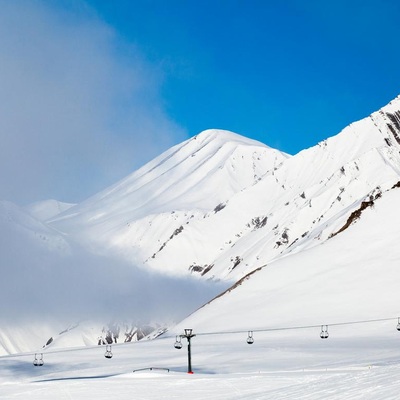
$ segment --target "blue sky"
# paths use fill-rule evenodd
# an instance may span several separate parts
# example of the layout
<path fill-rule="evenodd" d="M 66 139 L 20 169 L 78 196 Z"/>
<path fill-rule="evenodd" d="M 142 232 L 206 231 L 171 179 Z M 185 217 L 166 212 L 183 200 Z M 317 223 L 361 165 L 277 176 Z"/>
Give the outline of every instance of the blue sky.
<path fill-rule="evenodd" d="M 341 0 L 329 1 L 307 0 L 106 0 L 0 0 L 0 88 L 0 169 L 8 172 L 0 175 L 0 198 L 22 204 L 52 198 L 70 202 L 79 202 L 127 175 L 168 148 L 208 128 L 228 129 L 293 155 L 337 133 L 349 123 L 367 116 L 386 104 L 400 93 L 400 54 L 398 50 L 400 3 L 396 0 Z"/>
<path fill-rule="evenodd" d="M 397 50 L 400 27 L 396 18 L 400 11 L 400 2 L 387 0 L 380 1 L 360 0 L 340 1 L 302 0 L 202 0 L 134 1 L 124 0 L 116 2 L 89 0 L 98 15 L 117 30 L 126 40 L 136 43 L 151 61 L 161 66 L 165 75 L 162 91 L 167 113 L 192 135 L 204 129 L 213 127 L 228 129 L 259 140 L 271 146 L 293 154 L 337 133 L 349 123 L 366 116 L 388 102 L 400 93 L 400 56 Z"/>

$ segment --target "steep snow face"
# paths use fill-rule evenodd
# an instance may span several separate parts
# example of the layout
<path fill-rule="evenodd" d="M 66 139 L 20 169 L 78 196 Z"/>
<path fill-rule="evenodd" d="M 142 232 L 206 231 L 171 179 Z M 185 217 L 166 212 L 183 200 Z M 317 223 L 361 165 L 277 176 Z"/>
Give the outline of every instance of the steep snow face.
<path fill-rule="evenodd" d="M 309 187 L 322 184 L 340 169 L 345 173 L 345 166 L 357 168 L 357 163 L 359 159 L 376 150 L 384 152 L 382 156 L 396 172 L 400 170 L 397 157 L 400 147 L 400 140 L 396 140 L 396 136 L 400 136 L 400 96 L 384 107 L 366 118 L 350 125 L 337 135 L 321 142 L 316 146 L 301 152 L 291 159 L 286 161 L 275 174 L 277 180 L 287 188 L 297 188 L 301 189 L 305 186 Z"/>
<path fill-rule="evenodd" d="M 359 208 L 362 202 L 377 198 L 400 180 L 400 96 L 382 109 L 368 117 L 349 126 L 337 135 L 291 157 L 257 142 L 227 131 L 208 130 L 171 149 L 115 185 L 50 220 L 49 225 L 88 245 L 96 252 L 112 252 L 138 265 L 144 265 L 165 273 L 185 275 L 191 273 L 208 278 L 236 280 L 255 269 L 277 259 L 324 242 L 345 224 L 350 214 Z"/>
<path fill-rule="evenodd" d="M 93 247 L 94 251 L 112 252 L 138 265 L 145 265 L 162 272 L 185 275 L 189 272 L 207 278 L 237 280 L 249 272 L 274 260 L 322 243 L 330 238 L 365 201 L 374 200 L 400 180 L 400 97 L 370 116 L 350 125 L 337 135 L 291 157 L 256 142 L 230 132 L 213 130 L 206 131 L 183 143 L 172 148 L 119 183 L 51 220 L 50 225 Z"/>
<path fill-rule="evenodd" d="M 253 186 L 234 195 L 224 209 L 216 215 L 210 215 L 196 222 L 189 221 L 189 226 L 183 225 L 184 231 L 171 242 L 169 254 L 163 249 L 168 259 L 173 259 L 173 252 L 185 247 L 185 232 L 187 236 L 191 233 L 196 242 L 205 244 L 197 251 L 193 251 L 186 260 L 184 255 L 179 259 L 185 262 L 188 269 L 194 264 L 197 270 L 209 276 L 230 279 L 237 279 L 252 270 L 288 254 L 323 243 L 343 225 L 351 213 L 358 208 L 363 201 L 375 198 L 398 182 L 400 178 L 400 160 L 398 143 L 388 138 L 392 131 L 388 124 L 386 114 L 396 115 L 396 109 L 400 110 L 400 101 L 397 99 L 377 113 L 344 129 L 339 135 L 284 161 L 278 168 L 272 170 Z M 148 260 L 161 269 L 163 261 L 160 256 L 159 261 Z"/>
<path fill-rule="evenodd" d="M 398 286 L 400 275 L 399 261 L 400 257 L 400 248 L 398 244 L 398 227 L 400 223 L 400 214 L 397 210 L 400 199 L 400 190 L 399 186 L 385 192 L 372 206 L 364 209 L 359 220 L 322 245 L 282 258 L 254 272 L 236 284 L 229 290 L 184 320 L 174 329 L 177 333 L 188 327 L 193 328 L 195 333 L 276 328 L 330 324 L 384 318 L 395 318 L 399 315 L 400 293 Z M 357 325 L 344 329 L 353 335 L 357 335 Z M 395 332 L 396 320 L 390 329 Z M 332 330 L 340 331 L 339 327 L 331 327 Z"/>
<path fill-rule="evenodd" d="M 262 177 L 268 171 L 278 166 L 289 156 L 267 146 L 228 131 L 208 130 L 174 147 L 115 185 L 94 196 L 83 203 L 70 209 L 56 218 L 51 220 L 50 224 L 58 229 L 69 233 L 80 232 L 87 236 L 88 231 L 100 235 L 112 230 L 116 233 L 133 221 L 153 215 L 157 215 L 182 210 L 199 210 L 207 212 L 213 209 L 236 193 L 251 185 Z M 104 240 L 109 241 L 110 237 L 106 235 Z"/>
<path fill-rule="evenodd" d="M 362 202 L 374 200 L 400 180 L 400 147 L 393 134 L 400 126 L 396 119 L 399 115 L 400 103 L 399 97 L 380 111 L 361 121 L 357 122 L 346 128 L 338 135 L 325 141 L 286 160 L 276 169 L 268 173 L 255 185 L 246 189 L 232 197 L 226 207 L 215 218 L 214 223 L 202 220 L 196 232 L 202 232 L 204 238 L 213 237 L 213 243 L 218 243 L 219 253 L 215 245 L 212 259 L 203 264 L 214 265 L 209 275 L 236 279 L 251 271 L 276 259 L 322 243 L 343 226 L 351 213 L 359 208 Z M 212 233 L 212 225 L 229 227 L 218 242 L 218 235 Z M 174 243 L 177 249 L 180 245 L 177 239 Z"/>

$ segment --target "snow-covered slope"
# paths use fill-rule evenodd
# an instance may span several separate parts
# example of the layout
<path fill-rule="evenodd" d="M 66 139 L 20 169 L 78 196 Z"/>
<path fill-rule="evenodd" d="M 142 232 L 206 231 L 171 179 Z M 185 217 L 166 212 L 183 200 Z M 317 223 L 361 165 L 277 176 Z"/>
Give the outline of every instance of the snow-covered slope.
<path fill-rule="evenodd" d="M 187 326 L 198 332 L 219 332 L 237 330 L 256 330 L 266 328 L 290 327 L 316 325 L 328 325 L 354 321 L 370 320 L 400 316 L 400 292 L 397 285 L 400 280 L 400 253 L 398 228 L 400 224 L 400 214 L 397 210 L 400 199 L 400 185 L 382 193 L 372 206 L 367 207 L 339 234 L 326 241 L 321 245 L 279 259 L 249 274 L 225 292 L 180 323 L 175 329 L 177 333 Z M 334 327 L 338 332 L 344 328 Z M 353 326 L 352 331 L 357 330 L 357 326 Z M 392 323 L 394 331 L 396 321 Z"/>
<path fill-rule="evenodd" d="M 211 211 L 215 214 L 235 194 L 257 182 L 269 171 L 279 166 L 289 156 L 267 146 L 228 131 L 208 130 L 171 149 L 115 185 L 50 220 L 49 224 L 62 232 L 72 235 L 88 245 L 114 249 L 135 263 L 142 264 L 154 254 L 165 243 L 182 231 L 184 225 L 193 219 L 199 220 Z M 173 264 L 164 263 L 164 272 L 168 271 L 177 274 L 186 274 L 188 269 L 182 270 L 173 260 Z M 181 249 L 182 254 L 193 251 L 193 248 Z"/>
<path fill-rule="evenodd" d="M 400 292 L 397 287 L 400 277 L 400 249 L 398 242 L 400 184 L 387 190 L 356 215 L 345 229 L 322 244 L 281 258 L 254 272 L 238 282 L 230 289 L 189 316 L 157 340 L 112 345 L 113 359 L 104 359 L 105 346 L 57 350 L 50 347 L 36 350 L 36 355 L 44 359 L 44 367 L 33 367 L 34 353 L 0 357 L 0 393 L 7 398 L 26 396 L 33 399 L 52 399 L 65 393 L 75 399 L 106 398 L 131 399 L 133 394 L 146 399 L 179 398 L 189 395 L 194 399 L 273 399 L 354 400 L 397 399 L 399 391 L 400 356 L 399 341 Z M 192 328 L 195 335 L 191 340 L 191 365 L 195 375 L 187 374 L 187 340 L 179 337 L 186 328 Z M 328 339 L 320 339 L 321 325 L 330 334 Z M 175 340 L 181 340 L 183 347 L 180 351 L 173 348 Z M 249 334 L 255 341 L 250 346 L 245 342 Z"/>
<path fill-rule="evenodd" d="M 0 329 L 0 357 L 5 355 L 12 354 L 25 353 L 35 351 L 55 351 L 65 348 L 102 345 L 135 342 L 149 336 L 152 338 L 161 334 L 167 329 L 157 326 L 143 326 L 139 327 L 134 324 L 129 322 L 109 323 L 102 323 L 91 320 L 76 322 L 72 324 L 68 324 L 61 319 L 58 321 L 47 321 L 44 315 L 42 320 L 30 321 L 22 324 L 19 322 L 7 324 L 3 322 Z"/>
<path fill-rule="evenodd" d="M 43 221 L 50 219 L 74 206 L 75 204 L 68 203 L 64 203 L 53 199 L 48 199 L 50 200 L 41 201 L 33 203 L 25 207 L 25 210 L 38 220 Z"/>
<path fill-rule="evenodd" d="M 1 256 L 0 303 L 0 355 L 25 352 L 46 348 L 56 348 L 95 345 L 101 341 L 117 343 L 138 340 L 153 331 L 157 332 L 198 306 L 220 291 L 219 285 L 211 285 L 192 279 L 178 279 L 152 274 L 108 257 L 101 257 L 88 253 L 83 247 L 36 219 L 21 208 L 9 202 L 0 202 L 0 252 Z M 183 304 L 182 300 L 188 297 L 189 292 L 191 297 Z"/>
<path fill-rule="evenodd" d="M 275 259 L 324 242 L 342 226 L 353 211 L 357 210 L 363 201 L 370 201 L 380 196 L 381 192 L 391 187 L 400 180 L 400 169 L 399 144 L 393 132 L 400 132 L 400 124 L 393 124 L 388 116 L 399 119 L 400 101 L 399 97 L 379 112 L 344 129 L 340 134 L 298 154 L 288 159 L 278 168 L 269 172 L 256 184 L 232 197 L 226 207 L 214 219 L 207 228 L 208 221 L 201 221 L 201 230 L 204 240 L 211 235 L 216 226 L 230 226 L 227 232 L 219 237 L 224 239 L 219 241 L 220 254 L 207 264 L 215 264 L 211 273 L 217 277 L 239 277 Z M 179 248 L 180 244 L 177 240 L 174 244 Z M 214 242 L 219 239 L 214 235 Z"/>
<path fill-rule="evenodd" d="M 10 247 L 15 247 L 26 248 L 26 252 L 31 246 L 35 247 L 64 253 L 69 251 L 69 245 L 63 236 L 52 228 L 40 221 L 24 209 L 10 202 L 4 201 L 0 201 L 0 232 L 2 239 L 0 243 L 0 249 L 3 255 L 9 254 Z"/>
<path fill-rule="evenodd" d="M 181 209 L 185 210 L 192 209 L 208 210 L 259 179 L 269 170 L 279 165 L 288 156 L 263 144 L 228 131 L 208 130 L 170 149 L 126 178 L 66 212 L 52 224 L 62 227 L 90 226 L 111 223 L 114 218 L 122 213 L 132 218 L 137 219 L 153 214 L 159 214 Z"/>
<path fill-rule="evenodd" d="M 25 242 L 38 266 L 37 272 L 29 268 L 29 256 L 20 257 L 21 273 L 30 278 L 23 281 L 27 288 L 30 281 L 40 288 L 41 276 L 53 290 L 46 289 L 54 309 L 58 294 L 74 305 L 79 303 L 65 295 L 63 285 L 72 286 L 72 282 L 95 295 L 77 300 L 84 306 L 94 300 L 98 305 L 117 303 L 116 312 L 125 304 L 140 310 L 142 303 L 152 301 L 158 308 L 165 300 L 168 284 L 176 292 L 182 292 L 181 281 L 161 281 L 152 287 L 151 282 L 161 275 L 194 276 L 214 281 L 239 282 L 237 286 L 197 312 L 184 322 L 197 330 L 256 329 L 265 325 L 324 324 L 348 319 L 379 318 L 386 310 L 389 316 L 400 314 L 395 284 L 399 278 L 397 268 L 400 253 L 396 250 L 398 218 L 396 211 L 400 189 L 400 96 L 376 113 L 351 125 L 335 136 L 293 156 L 289 156 L 262 144 L 227 131 L 209 130 L 171 149 L 118 183 L 80 204 L 55 212 L 55 202 L 43 203 L 27 212 L 9 203 L 0 203 L 0 228 L 7 240 L 2 243 L 5 265 L 13 265 L 13 255 L 20 254 Z M 23 349 L 22 343 L 10 341 L 10 332 L 0 331 L 0 339 L 11 349 Z M 57 343 L 82 344 L 81 339 L 67 340 L 65 334 Z M 143 279 L 139 271 L 162 272 Z M 84 256 L 66 258 L 62 255 L 84 251 Z M 111 289 L 119 302 L 103 301 L 112 298 Z M 56 258 L 47 257 L 52 251 L 61 255 Z M 87 249 L 98 258 L 87 258 Z M 40 222 L 47 215 L 50 219 Z"/>
<path fill-rule="evenodd" d="M 360 121 L 352 124 L 337 135 L 292 157 L 230 132 L 209 130 L 173 148 L 117 184 L 48 221 L 51 226 L 85 243 L 96 251 L 111 252 L 138 265 L 147 266 L 164 273 L 183 275 L 193 273 L 207 278 L 236 280 L 253 270 L 283 256 L 324 242 L 344 224 L 351 213 L 358 209 L 364 201 L 371 201 L 400 180 L 400 97 L 379 111 Z"/>

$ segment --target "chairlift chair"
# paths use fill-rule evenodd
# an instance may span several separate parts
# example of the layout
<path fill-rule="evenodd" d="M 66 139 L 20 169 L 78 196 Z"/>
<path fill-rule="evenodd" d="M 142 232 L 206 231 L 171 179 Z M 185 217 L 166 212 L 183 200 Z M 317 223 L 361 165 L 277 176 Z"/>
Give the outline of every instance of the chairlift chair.
<path fill-rule="evenodd" d="M 249 331 L 248 334 L 247 340 L 246 340 L 248 344 L 252 344 L 254 343 L 253 332 L 251 331 Z"/>
<path fill-rule="evenodd" d="M 104 358 L 110 359 L 114 356 L 113 355 L 111 351 L 111 345 L 107 345 L 106 347 L 106 351 L 104 355 L 106 357 Z"/>
<path fill-rule="evenodd" d="M 320 335 L 321 339 L 327 339 L 329 336 L 328 329 L 328 325 L 322 325 L 321 327 L 321 331 Z"/>
<path fill-rule="evenodd" d="M 181 338 L 180 336 L 176 336 L 176 341 L 174 345 L 175 348 L 177 349 L 181 349 L 182 347 Z"/>
<path fill-rule="evenodd" d="M 41 352 L 39 358 L 38 359 L 38 355 L 39 354 L 35 353 L 35 357 L 33 363 L 34 366 L 43 366 L 44 362 L 43 359 L 43 355 Z"/>

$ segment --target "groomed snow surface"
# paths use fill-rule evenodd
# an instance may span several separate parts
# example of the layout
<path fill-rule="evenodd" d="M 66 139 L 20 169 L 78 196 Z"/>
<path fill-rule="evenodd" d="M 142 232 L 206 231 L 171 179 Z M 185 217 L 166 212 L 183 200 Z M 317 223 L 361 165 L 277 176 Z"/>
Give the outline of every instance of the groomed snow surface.
<path fill-rule="evenodd" d="M 255 341 L 251 346 L 246 343 L 247 333 L 235 334 L 200 336 L 192 337 L 192 362 L 194 375 L 187 374 L 187 355 L 186 342 L 181 350 L 174 349 L 175 337 L 171 336 L 149 341 L 112 346 L 113 359 L 105 359 L 105 346 L 65 350 L 52 353 L 44 353 L 44 366 L 33 367 L 33 354 L 0 357 L 0 398 L 5 399 L 77 400 L 82 399 L 146 399 L 176 399 L 189 398 L 193 400 L 218 399 L 398 399 L 400 390 L 400 349 L 399 345 L 400 333 L 396 329 L 396 321 L 372 323 L 330 328 L 330 337 L 324 340 L 319 338 L 319 329 L 312 328 L 278 332 L 253 333 Z M 152 367 L 154 370 L 132 371 Z M 167 368 L 169 371 L 155 368 Z"/>

